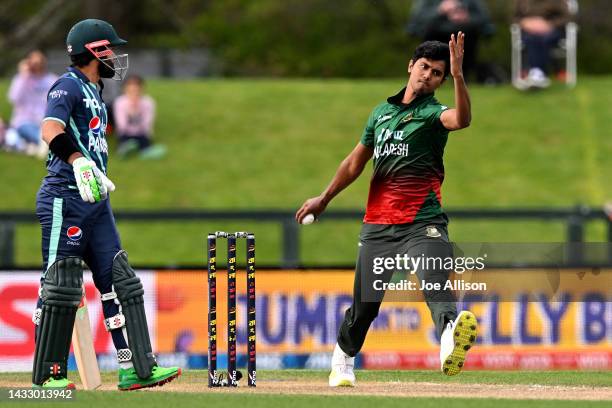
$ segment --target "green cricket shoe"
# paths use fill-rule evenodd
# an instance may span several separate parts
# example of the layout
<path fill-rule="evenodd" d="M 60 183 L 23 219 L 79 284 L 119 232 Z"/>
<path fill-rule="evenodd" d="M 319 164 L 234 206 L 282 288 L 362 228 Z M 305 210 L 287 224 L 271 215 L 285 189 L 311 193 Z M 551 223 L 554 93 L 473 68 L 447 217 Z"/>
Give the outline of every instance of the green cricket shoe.
<path fill-rule="evenodd" d="M 42 385 L 33 384 L 31 388 L 38 389 L 70 389 L 72 390 L 76 388 L 74 383 L 70 381 L 66 378 L 55 378 L 51 377 L 45 381 Z"/>
<path fill-rule="evenodd" d="M 182 374 L 181 368 L 175 367 L 163 368 L 165 367 L 155 366 L 150 377 L 143 379 L 139 378 L 134 368 L 124 369 L 120 367 L 118 374 L 119 380 L 118 389 L 124 391 L 128 391 L 157 386 L 162 386 L 178 377 Z"/>

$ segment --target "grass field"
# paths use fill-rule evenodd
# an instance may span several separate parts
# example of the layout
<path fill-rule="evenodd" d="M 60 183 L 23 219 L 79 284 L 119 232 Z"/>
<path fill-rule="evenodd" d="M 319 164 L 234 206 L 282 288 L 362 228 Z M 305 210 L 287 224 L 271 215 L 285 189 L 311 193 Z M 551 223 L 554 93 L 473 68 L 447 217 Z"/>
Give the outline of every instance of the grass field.
<path fill-rule="evenodd" d="M 339 161 L 355 146 L 371 108 L 401 87 L 404 79 L 392 80 L 258 80 L 150 81 L 149 90 L 159 104 L 155 139 L 169 147 L 169 155 L 162 160 L 153 162 L 112 160 L 109 174 L 119 188 L 112 198 L 115 209 L 193 208 L 224 209 L 296 209 L 305 198 L 318 194 L 331 178 Z M 558 85 L 542 93 L 524 94 L 507 87 L 471 87 L 474 121 L 470 128 L 451 135 L 446 151 L 446 181 L 442 191 L 446 208 L 460 207 L 571 206 L 580 203 L 599 206 L 612 197 L 611 166 L 612 142 L 607 124 L 612 113 L 611 77 L 581 78 L 576 90 L 568 90 Z M 281 234 L 279 225 L 259 222 L 219 223 L 160 224 L 120 223 L 123 242 L 135 264 L 181 265 L 202 263 L 203 236 L 209 230 L 230 229 L 253 230 L 259 236 L 258 263 L 275 264 L 280 258 Z M 552 242 L 565 240 L 565 227 L 562 223 L 485 221 L 473 222 L 451 222 L 451 237 L 457 241 L 524 242 Z M 305 264 L 353 264 L 359 222 L 322 223 L 303 229 L 301 248 Z M 4 181 L 0 185 L 0 209 L 33 209 L 36 190 L 45 171 L 41 161 L 0 152 L 0 172 Z M 38 226 L 20 226 L 17 236 L 17 263 L 37 265 L 40 257 Z M 364 208 L 370 170 L 332 203 L 331 208 Z M 588 226 L 587 236 L 590 241 L 605 241 L 605 227 L 599 223 Z M 451 87 L 447 85 L 437 95 L 441 102 L 453 105 Z M 0 116 L 7 118 L 10 107 L 2 102 Z M 0 94 L 6 94 L 7 81 L 0 82 Z M 171 236 L 173 245 L 158 249 Z"/>
<path fill-rule="evenodd" d="M 211 405 L 224 406 L 275 407 L 279 406 L 310 407 L 314 404 L 336 407 L 395 406 L 402 404 L 427 408 L 447 404 L 453 407 L 513 407 L 608 407 L 612 398 L 612 379 L 608 372 L 497 372 L 467 371 L 456 377 L 443 377 L 438 373 L 427 371 L 357 371 L 358 386 L 352 389 L 330 389 L 326 384 L 327 372 L 308 370 L 260 370 L 258 374 L 258 386 L 256 390 L 242 387 L 235 390 L 221 389 L 209 390 L 206 385 L 206 372 L 193 370 L 185 373 L 181 378 L 161 388 L 126 393 L 114 391 L 116 378 L 114 373 L 103 373 L 103 391 L 77 391 L 76 402 L 78 406 L 98 407 L 116 405 L 123 407 L 144 406 L 159 407 L 178 406 L 185 407 Z M 2 373 L 0 377 L 0 388 L 26 386 L 29 380 L 29 373 Z"/>

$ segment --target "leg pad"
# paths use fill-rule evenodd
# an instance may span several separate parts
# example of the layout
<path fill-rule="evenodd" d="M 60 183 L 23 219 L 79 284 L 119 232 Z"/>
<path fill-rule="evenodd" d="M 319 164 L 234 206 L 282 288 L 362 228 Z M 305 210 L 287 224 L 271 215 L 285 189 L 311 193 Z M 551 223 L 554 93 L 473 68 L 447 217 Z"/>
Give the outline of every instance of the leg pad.
<path fill-rule="evenodd" d="M 121 251 L 115 257 L 113 264 L 113 285 L 121 306 L 121 312 L 125 318 L 125 326 L 127 333 L 128 346 L 132 353 L 132 362 L 136 372 L 139 377 L 144 379 L 150 377 L 153 369 L 157 364 L 151 345 L 145 312 L 143 295 L 144 290 L 141 282 L 129 264 L 126 251 Z"/>
<path fill-rule="evenodd" d="M 50 266 L 46 272 L 43 280 L 41 294 L 42 306 L 37 331 L 32 383 L 40 385 L 50 377 L 59 378 L 67 378 L 67 362 L 76 312 L 82 297 L 83 271 L 81 258 L 70 257 L 56 261 Z"/>

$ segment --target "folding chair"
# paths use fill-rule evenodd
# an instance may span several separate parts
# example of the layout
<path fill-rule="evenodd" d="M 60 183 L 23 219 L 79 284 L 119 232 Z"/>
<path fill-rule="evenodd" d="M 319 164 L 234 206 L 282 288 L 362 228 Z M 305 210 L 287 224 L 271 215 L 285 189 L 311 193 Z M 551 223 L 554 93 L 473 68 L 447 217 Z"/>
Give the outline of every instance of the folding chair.
<path fill-rule="evenodd" d="M 565 82 L 568 87 L 575 87 L 577 80 L 577 60 L 576 56 L 577 50 L 577 37 L 578 25 L 572 21 L 567 23 L 562 37 L 553 52 L 553 56 L 558 56 L 565 57 Z M 519 88 L 522 80 L 523 66 L 523 59 L 524 45 L 522 41 L 522 36 L 521 29 L 519 24 L 513 23 L 510 28 L 511 34 L 512 53 L 511 70 L 512 84 Z M 578 0 L 567 0 L 569 13 L 575 18 L 578 12 Z"/>

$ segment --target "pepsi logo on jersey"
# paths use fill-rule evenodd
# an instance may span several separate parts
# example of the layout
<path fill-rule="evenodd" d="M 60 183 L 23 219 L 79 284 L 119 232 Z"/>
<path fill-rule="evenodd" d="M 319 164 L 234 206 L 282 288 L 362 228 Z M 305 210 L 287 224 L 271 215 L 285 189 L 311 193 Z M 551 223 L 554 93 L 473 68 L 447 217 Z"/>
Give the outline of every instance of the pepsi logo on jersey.
<path fill-rule="evenodd" d="M 102 121 L 100 117 L 94 116 L 90 121 L 88 126 L 90 131 L 89 135 L 88 144 L 88 150 L 100 153 L 108 154 L 108 146 L 105 136 L 107 125 L 106 123 Z"/>
<path fill-rule="evenodd" d="M 102 129 L 102 122 L 100 118 L 101 117 L 95 116 L 90 120 L 89 124 L 89 128 L 91 132 L 95 135 L 99 135 L 99 134 Z M 105 125 L 103 130 L 105 133 L 105 130 L 106 126 Z"/>
<path fill-rule="evenodd" d="M 82 237 L 82 230 L 77 226 L 72 226 L 67 229 L 67 235 L 69 239 L 73 241 L 77 241 L 81 239 Z"/>

